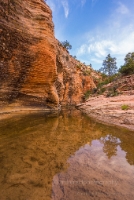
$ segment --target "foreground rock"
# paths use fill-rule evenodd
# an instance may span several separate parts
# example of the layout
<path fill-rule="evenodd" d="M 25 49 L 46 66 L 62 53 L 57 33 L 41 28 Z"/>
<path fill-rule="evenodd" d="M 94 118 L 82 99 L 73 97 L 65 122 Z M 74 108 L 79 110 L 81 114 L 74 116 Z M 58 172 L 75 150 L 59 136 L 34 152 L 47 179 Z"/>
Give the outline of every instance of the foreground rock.
<path fill-rule="evenodd" d="M 90 116 L 102 122 L 107 123 L 112 125 L 116 125 L 121 126 L 127 128 L 131 130 L 134 130 L 134 95 L 121 95 L 114 97 L 110 97 L 108 98 L 102 95 L 94 97 L 92 97 L 88 99 L 85 103 L 77 105 L 78 108 L 89 115 Z"/>

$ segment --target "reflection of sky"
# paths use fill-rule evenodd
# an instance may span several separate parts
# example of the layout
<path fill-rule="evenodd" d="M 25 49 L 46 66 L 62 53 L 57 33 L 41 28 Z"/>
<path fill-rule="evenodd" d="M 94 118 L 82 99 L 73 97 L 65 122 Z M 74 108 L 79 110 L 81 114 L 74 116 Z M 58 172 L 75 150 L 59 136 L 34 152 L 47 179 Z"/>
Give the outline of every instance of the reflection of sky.
<path fill-rule="evenodd" d="M 105 136 L 107 137 L 102 138 L 102 136 L 100 140 L 92 140 L 91 145 L 87 144 L 79 149 L 75 154 L 75 155 L 79 156 L 78 158 L 78 162 L 83 163 L 83 158 L 81 156 L 83 153 L 86 154 L 90 161 L 90 156 L 92 156 L 96 157 L 96 162 L 99 163 L 99 162 L 104 160 L 110 162 L 114 163 L 117 162 L 124 162 L 128 163 L 125 157 L 126 157 L 126 152 L 121 149 L 120 144 L 121 142 L 119 138 L 113 137 L 113 141 L 112 139 L 112 135 L 109 139 L 109 135 Z M 71 156 L 69 160 L 74 158 L 73 157 L 73 156 Z M 105 146 L 106 144 L 107 148 L 105 150 Z M 110 155 L 110 157 L 106 156 L 109 155 Z"/>
<path fill-rule="evenodd" d="M 129 164 L 126 158 L 126 153 L 120 146 L 121 142 L 119 138 L 114 137 L 110 135 L 105 136 L 107 137 L 103 137 L 99 140 L 92 140 L 91 144 L 86 144 L 77 150 L 68 160 L 69 166 L 66 172 L 60 173 L 54 176 L 53 183 L 53 194 L 58 194 L 57 198 L 52 198 L 57 200 L 66 196 L 66 198 L 71 200 L 76 199 L 80 199 L 89 198 L 93 197 L 96 193 L 96 199 L 102 197 L 107 199 L 109 198 L 114 199 L 115 194 L 117 199 L 123 198 L 127 193 L 132 195 L 126 198 L 133 199 L 134 195 L 134 191 L 131 190 L 134 186 L 134 181 L 133 177 L 134 173 L 134 166 Z M 77 196 L 77 194 L 82 194 L 82 196 Z M 103 193 L 103 196 L 100 195 Z M 113 194 L 114 190 L 114 196 Z"/>

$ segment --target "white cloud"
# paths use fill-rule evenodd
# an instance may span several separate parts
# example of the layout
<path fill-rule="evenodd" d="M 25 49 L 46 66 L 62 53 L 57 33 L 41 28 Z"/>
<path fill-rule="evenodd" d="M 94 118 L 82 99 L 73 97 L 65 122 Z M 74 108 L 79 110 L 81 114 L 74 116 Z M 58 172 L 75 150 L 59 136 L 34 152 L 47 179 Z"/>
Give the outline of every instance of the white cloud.
<path fill-rule="evenodd" d="M 93 68 L 95 64 L 97 67 L 100 65 L 107 55 L 109 53 L 113 56 L 117 58 L 118 67 L 119 65 L 124 63 L 124 58 L 127 53 L 130 52 L 134 51 L 134 25 L 133 21 L 134 15 L 134 7 L 128 3 L 127 4 L 123 3 L 127 0 L 118 0 L 120 1 L 115 1 L 115 7 L 116 5 L 114 12 L 111 7 L 111 13 L 103 23 L 98 26 L 98 24 L 97 23 L 96 28 L 93 30 L 83 34 L 82 40 L 81 44 L 77 50 L 77 53 L 74 49 L 74 53 L 78 58 L 78 59 L 82 60 L 88 63 L 93 62 Z M 71 9 L 71 5 L 84 6 L 87 1 L 85 0 L 47 0 L 47 2 L 50 6 L 56 16 L 58 16 L 58 12 L 60 12 L 60 10 L 64 8 L 65 17 L 67 18 L 69 14 L 69 5 Z M 64 38 L 64 35 L 60 34 L 63 32 L 64 26 L 65 25 L 58 24 L 59 20 L 57 19 L 58 28 L 56 33 L 58 38 Z M 98 0 L 89 0 L 92 1 L 92 7 L 96 4 Z"/>
<path fill-rule="evenodd" d="M 95 58 L 91 58 L 91 62 L 94 62 L 98 64 L 102 64 L 102 60 Z"/>
<path fill-rule="evenodd" d="M 96 35 L 95 40 L 91 41 L 87 41 L 87 43 L 80 46 L 80 47 L 77 52 L 77 57 L 81 57 L 85 55 L 87 56 L 88 55 L 92 62 L 93 61 L 97 63 L 103 63 L 102 62 L 102 61 L 109 53 L 113 56 L 114 56 L 120 59 L 118 59 L 119 65 L 121 64 L 121 58 L 123 63 L 124 62 L 124 58 L 127 53 L 130 52 L 134 51 L 134 26 L 132 31 L 125 26 L 124 29 L 126 29 L 126 31 L 122 30 L 120 30 L 122 34 L 118 35 L 118 36 L 113 34 L 111 37 L 103 36 L 102 37 L 101 32 L 99 36 Z M 101 62 L 100 61 L 101 59 Z"/>
<path fill-rule="evenodd" d="M 81 55 L 85 54 L 87 49 L 87 45 L 86 44 L 82 44 L 84 45 L 81 45 L 77 52 L 77 55 Z"/>
<path fill-rule="evenodd" d="M 128 14 L 129 13 L 129 9 L 126 7 L 128 6 L 126 6 L 120 2 L 119 1 L 119 6 L 116 11 L 121 14 Z"/>
<path fill-rule="evenodd" d="M 69 5 L 67 0 L 62 0 L 61 2 L 64 9 L 66 19 L 68 17 L 69 13 Z"/>
<path fill-rule="evenodd" d="M 82 59 L 89 60 L 87 64 L 91 62 L 93 62 L 93 67 L 96 66 L 94 67 L 100 68 L 102 63 L 105 58 L 109 53 L 113 56 L 117 58 L 117 64 L 119 68 L 124 62 L 124 58 L 127 53 L 130 52 L 134 51 L 134 28 L 133 19 L 134 15 L 132 11 L 125 5 L 119 2 L 118 4 L 118 8 L 114 11 L 104 23 L 95 29 L 89 32 L 84 34 L 83 39 L 85 36 L 85 41 L 77 50 L 76 56 L 80 59 Z"/>
<path fill-rule="evenodd" d="M 63 7 L 66 19 L 68 17 L 69 13 L 69 5 L 68 0 L 47 0 L 47 4 L 49 5 L 53 12 L 54 14 L 54 12 L 58 13 L 61 7 Z"/>

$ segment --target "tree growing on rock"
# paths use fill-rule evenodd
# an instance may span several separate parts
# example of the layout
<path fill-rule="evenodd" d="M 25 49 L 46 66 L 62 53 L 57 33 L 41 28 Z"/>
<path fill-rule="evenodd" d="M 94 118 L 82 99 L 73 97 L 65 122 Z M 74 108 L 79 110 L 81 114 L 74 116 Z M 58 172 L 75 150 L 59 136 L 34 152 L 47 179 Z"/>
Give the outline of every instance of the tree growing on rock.
<path fill-rule="evenodd" d="M 122 66 L 121 67 L 119 70 L 120 73 L 124 75 L 134 74 L 134 52 L 130 53 L 128 53 L 125 58 L 124 61 L 125 59 L 125 64 Z"/>
<path fill-rule="evenodd" d="M 112 55 L 108 54 L 106 58 L 103 62 L 102 65 L 104 66 L 100 69 L 99 70 L 99 71 L 106 75 L 110 76 L 109 77 L 113 75 L 117 72 L 116 59 L 116 58 L 110 56 Z"/>
<path fill-rule="evenodd" d="M 72 49 L 72 45 L 70 45 L 70 44 L 67 40 L 63 42 L 61 42 L 62 46 L 66 48 L 68 50 Z"/>

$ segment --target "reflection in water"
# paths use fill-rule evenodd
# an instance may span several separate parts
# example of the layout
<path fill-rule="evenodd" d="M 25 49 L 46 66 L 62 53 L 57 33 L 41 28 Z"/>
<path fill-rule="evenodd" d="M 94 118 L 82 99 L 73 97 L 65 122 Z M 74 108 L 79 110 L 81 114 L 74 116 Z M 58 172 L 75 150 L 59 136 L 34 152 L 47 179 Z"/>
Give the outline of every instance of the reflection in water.
<path fill-rule="evenodd" d="M 134 200 L 134 190 L 133 192 L 134 184 L 134 178 L 133 180 L 134 172 L 134 166 L 132 166 L 127 162 L 125 157 L 126 153 L 121 149 L 118 144 L 116 150 L 116 156 L 114 152 L 113 157 L 109 154 L 109 149 L 111 153 L 111 143 L 110 148 L 105 149 L 105 143 L 104 144 L 99 140 L 93 140 L 91 145 L 87 144 L 82 147 L 72 156 L 68 159 L 69 164 L 70 164 L 66 172 L 61 172 L 54 176 L 52 188 L 53 192 L 52 197 L 53 200 L 66 199 L 71 200 L 78 199 L 76 200 L 95 199 L 115 199 L 119 200 L 126 199 Z M 107 143 L 109 136 L 106 136 L 107 140 L 106 141 Z M 107 157 L 107 154 L 110 155 L 110 158 Z M 114 137 L 115 143 L 117 141 Z M 106 152 L 103 151 L 104 148 Z"/>
<path fill-rule="evenodd" d="M 103 150 L 104 154 L 105 152 L 107 156 L 109 159 L 113 156 L 116 156 L 117 154 L 117 148 L 120 143 L 120 140 L 117 138 L 111 135 L 107 135 L 106 137 L 100 139 L 100 140 L 104 145 Z"/>
<path fill-rule="evenodd" d="M 76 110 L 72 111 L 63 111 L 59 114 L 47 115 L 43 113 L 24 115 L 18 115 L 7 120 L 0 121 L 0 199 L 5 200 L 48 200 L 52 199 L 56 200 L 61 199 L 73 200 L 78 199 L 82 200 L 87 199 L 130 199 L 134 199 L 133 189 L 134 185 L 133 177 L 134 171 L 134 133 L 126 130 L 116 128 L 102 125 L 93 121 L 83 114 Z"/>

